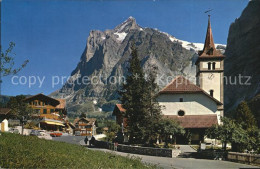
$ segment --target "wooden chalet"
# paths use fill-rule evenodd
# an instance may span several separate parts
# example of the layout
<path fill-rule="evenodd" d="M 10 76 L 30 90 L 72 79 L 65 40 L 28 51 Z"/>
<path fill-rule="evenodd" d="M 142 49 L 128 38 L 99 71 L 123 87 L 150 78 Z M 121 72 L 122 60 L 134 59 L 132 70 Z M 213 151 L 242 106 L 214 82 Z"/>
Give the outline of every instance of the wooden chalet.
<path fill-rule="evenodd" d="M 122 125 L 124 129 L 127 125 L 127 118 L 125 116 L 126 109 L 123 108 L 122 104 L 116 104 L 112 114 L 114 116 L 116 116 L 116 123 L 122 127 Z"/>
<path fill-rule="evenodd" d="M 24 101 L 28 103 L 30 107 L 34 110 L 34 114 L 32 115 L 36 118 L 40 118 L 41 119 L 40 124 L 41 128 L 47 130 L 63 130 L 61 129 L 65 126 L 64 123 L 64 117 L 65 119 L 67 113 L 66 110 L 66 101 L 63 99 L 55 99 L 41 93 L 36 95 L 28 97 Z"/>
<path fill-rule="evenodd" d="M 96 135 L 96 128 L 97 124 L 96 123 L 96 119 L 94 118 L 78 118 L 74 120 L 74 124 L 75 128 L 74 131 L 74 135 L 76 132 L 80 132 L 80 135 L 83 136 L 89 136 Z"/>

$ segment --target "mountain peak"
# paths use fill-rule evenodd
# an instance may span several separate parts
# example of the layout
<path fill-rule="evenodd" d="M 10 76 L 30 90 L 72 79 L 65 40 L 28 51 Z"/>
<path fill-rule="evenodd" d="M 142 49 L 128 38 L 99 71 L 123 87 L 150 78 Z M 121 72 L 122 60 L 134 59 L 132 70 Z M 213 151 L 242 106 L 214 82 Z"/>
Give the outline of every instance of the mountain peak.
<path fill-rule="evenodd" d="M 131 16 L 125 21 L 134 21 L 135 23 L 136 19 L 133 17 Z"/>
<path fill-rule="evenodd" d="M 115 31 L 119 33 L 125 32 L 128 33 L 129 31 L 130 30 L 135 29 L 139 29 L 140 27 L 141 26 L 137 25 L 136 20 L 134 17 L 130 16 L 129 18 L 122 23 L 117 26 L 116 25 Z"/>

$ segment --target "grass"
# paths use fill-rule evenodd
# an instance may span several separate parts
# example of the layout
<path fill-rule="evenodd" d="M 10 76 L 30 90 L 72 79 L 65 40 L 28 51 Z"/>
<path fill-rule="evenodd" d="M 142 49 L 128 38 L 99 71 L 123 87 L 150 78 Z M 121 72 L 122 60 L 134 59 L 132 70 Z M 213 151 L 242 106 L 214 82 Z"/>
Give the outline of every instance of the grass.
<path fill-rule="evenodd" d="M 41 139 L 33 136 L 23 136 L 18 134 L 6 133 L 1 133 L 0 138 L 0 168 L 66 168 L 89 168 L 93 169 L 98 168 L 139 168 L 155 168 L 155 166 L 147 165 L 142 163 L 140 160 L 141 159 L 124 157 L 109 153 L 102 152 L 90 150 L 80 146 L 61 142 L 58 142 Z"/>

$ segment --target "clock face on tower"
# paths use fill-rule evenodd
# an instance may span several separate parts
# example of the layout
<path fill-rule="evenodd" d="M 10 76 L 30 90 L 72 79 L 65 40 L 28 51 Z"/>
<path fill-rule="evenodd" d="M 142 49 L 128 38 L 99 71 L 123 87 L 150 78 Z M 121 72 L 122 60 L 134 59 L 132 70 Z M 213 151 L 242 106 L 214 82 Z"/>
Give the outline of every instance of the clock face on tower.
<path fill-rule="evenodd" d="M 212 73 L 211 72 L 208 76 L 208 79 L 212 80 L 214 78 L 214 74 Z"/>

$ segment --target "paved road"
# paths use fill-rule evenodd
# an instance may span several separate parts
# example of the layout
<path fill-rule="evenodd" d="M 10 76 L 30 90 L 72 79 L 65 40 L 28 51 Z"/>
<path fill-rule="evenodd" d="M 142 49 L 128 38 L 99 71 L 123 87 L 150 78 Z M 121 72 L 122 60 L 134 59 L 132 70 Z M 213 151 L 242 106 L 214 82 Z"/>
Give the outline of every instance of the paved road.
<path fill-rule="evenodd" d="M 75 144 L 80 145 L 80 141 L 84 139 L 86 137 L 84 136 L 63 136 L 59 137 L 53 137 L 52 140 L 56 141 L 60 141 L 72 144 Z"/>
<path fill-rule="evenodd" d="M 179 145 L 180 149 L 182 153 L 188 153 L 197 152 L 192 148 L 189 146 L 191 145 Z"/>
<path fill-rule="evenodd" d="M 253 166 L 242 164 L 232 162 L 215 160 L 198 159 L 190 158 L 170 158 L 162 157 L 148 156 L 144 155 L 130 154 L 130 156 L 141 157 L 142 161 L 146 163 L 155 164 L 162 168 L 169 169 L 175 168 L 176 169 L 235 169 L 258 168 Z M 129 154 L 128 153 L 109 151 L 111 150 L 103 149 L 92 148 L 90 149 L 101 151 L 115 153 L 122 156 L 128 156 Z"/>
<path fill-rule="evenodd" d="M 155 164 L 166 169 L 174 168 L 179 169 L 233 169 L 258 168 L 253 166 L 242 164 L 225 161 L 211 160 L 200 159 L 188 158 L 173 158 L 159 157 L 142 155 L 132 154 L 119 152 L 115 152 L 110 150 L 104 149 L 91 148 L 92 150 L 108 152 L 115 153 L 122 156 L 126 156 L 130 155 L 131 156 L 139 157 L 143 160 L 142 161 L 146 163 Z M 61 136 L 63 137 L 59 137 L 52 139 L 58 141 L 63 141 L 69 143 L 75 144 L 79 144 L 80 140 L 84 139 L 84 137 L 78 136 Z M 189 148 L 184 146 L 185 150 Z M 189 151 L 191 150 L 186 150 Z"/>

